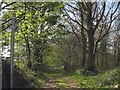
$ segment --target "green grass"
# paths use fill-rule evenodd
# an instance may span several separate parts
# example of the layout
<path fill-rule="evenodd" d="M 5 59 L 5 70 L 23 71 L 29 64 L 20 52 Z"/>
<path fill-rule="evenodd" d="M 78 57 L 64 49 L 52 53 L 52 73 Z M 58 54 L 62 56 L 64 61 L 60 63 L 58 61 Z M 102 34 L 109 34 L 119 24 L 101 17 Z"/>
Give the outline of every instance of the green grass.
<path fill-rule="evenodd" d="M 19 67 L 17 63 L 15 63 L 18 69 L 19 73 L 21 73 L 28 81 L 29 82 L 31 83 L 31 87 L 32 86 L 35 88 L 40 88 L 45 82 L 44 78 L 45 78 L 42 73 L 44 72 L 39 72 L 35 73 L 35 72 L 29 69 L 26 69 L 26 65 L 25 64 L 27 63 L 23 62 L 25 63 L 19 63 Z"/>
<path fill-rule="evenodd" d="M 43 74 L 40 72 L 35 73 L 31 70 L 30 70 L 26 72 L 28 80 L 29 80 L 29 83 L 30 81 L 32 85 L 36 88 L 40 88 L 45 82 Z"/>
<path fill-rule="evenodd" d="M 105 88 L 114 88 L 115 85 L 120 84 L 120 69 L 115 69 L 102 72 L 101 72 L 96 75 L 91 75 L 93 74 L 89 75 L 85 75 L 87 76 L 83 75 L 82 71 L 83 72 L 82 70 L 78 70 L 75 72 L 66 72 L 62 69 L 58 69 L 60 70 L 52 71 L 54 72 L 44 73 L 47 77 L 54 77 L 52 78 L 56 79 L 56 83 L 58 87 L 62 87 L 63 88 L 67 87 L 67 83 L 66 85 L 65 80 L 66 78 L 72 81 L 78 85 L 79 87 L 84 88 L 102 88 L 102 90 Z"/>
<path fill-rule="evenodd" d="M 68 84 L 64 83 L 58 83 L 56 84 L 58 88 L 68 88 L 69 87 Z"/>
<path fill-rule="evenodd" d="M 77 70 L 75 74 L 74 72 L 74 75 L 70 75 L 69 78 L 73 79 L 76 83 L 80 85 L 80 87 L 85 88 L 114 88 L 115 85 L 120 84 L 120 70 L 118 69 L 113 69 L 115 70 L 111 70 L 101 73 L 97 74 L 99 75 L 90 76 L 86 76 L 82 75 L 81 70 Z"/>
<path fill-rule="evenodd" d="M 32 81 L 32 85 L 36 88 L 40 88 L 40 87 L 45 84 L 45 80 L 46 76 L 48 79 L 49 77 L 54 79 L 56 80 L 56 84 L 58 87 L 59 88 L 64 88 L 69 87 L 68 84 L 70 84 L 69 81 L 72 81 L 81 88 L 102 88 L 102 90 L 105 88 L 114 88 L 114 86 L 120 84 L 120 69 L 118 68 L 111 70 L 106 71 L 98 73 L 97 75 L 83 75 L 83 70 L 79 70 L 72 72 L 63 71 L 65 70 L 61 67 L 62 68 L 56 68 L 55 70 L 48 72 L 37 72 L 36 74 L 31 70 L 24 71 L 27 78 L 31 83 Z M 22 69 L 24 66 L 21 65 Z M 67 82 L 65 81 L 68 80 Z"/>

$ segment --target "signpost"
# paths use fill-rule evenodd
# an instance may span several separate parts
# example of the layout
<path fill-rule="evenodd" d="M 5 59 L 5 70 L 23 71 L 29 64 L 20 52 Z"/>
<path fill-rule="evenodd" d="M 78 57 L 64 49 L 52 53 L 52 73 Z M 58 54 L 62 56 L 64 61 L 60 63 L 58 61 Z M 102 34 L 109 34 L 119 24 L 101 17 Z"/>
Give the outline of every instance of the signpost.
<path fill-rule="evenodd" d="M 15 28 L 16 28 L 15 24 L 16 20 L 16 16 L 14 12 L 13 14 L 12 20 L 12 24 L 11 37 L 11 56 L 10 63 L 11 61 L 10 66 L 11 64 L 11 69 L 9 70 L 11 70 L 10 72 L 11 76 L 10 74 L 11 77 L 10 82 L 11 86 L 10 84 L 11 88 L 13 88 L 13 70 L 14 56 L 14 42 Z"/>

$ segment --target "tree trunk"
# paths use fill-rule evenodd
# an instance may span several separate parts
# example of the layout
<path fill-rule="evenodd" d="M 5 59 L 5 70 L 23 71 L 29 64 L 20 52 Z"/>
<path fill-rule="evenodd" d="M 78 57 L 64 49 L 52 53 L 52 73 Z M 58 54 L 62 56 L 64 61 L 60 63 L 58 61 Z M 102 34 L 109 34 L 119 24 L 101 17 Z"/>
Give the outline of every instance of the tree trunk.
<path fill-rule="evenodd" d="M 101 62 L 101 66 L 100 64 L 102 70 L 103 68 L 104 70 L 104 53 L 102 52 L 100 53 L 101 57 L 100 55 L 101 59 L 100 57 L 101 61 L 100 59 Z"/>
<path fill-rule="evenodd" d="M 120 67 L 120 48 L 118 48 L 118 55 L 117 53 L 118 56 L 117 61 L 117 65 L 116 66 Z"/>
<path fill-rule="evenodd" d="M 28 36 L 26 42 L 26 47 L 27 57 L 28 63 L 27 61 L 27 66 L 30 70 L 32 66 L 31 61 L 30 54 L 31 54 L 30 50 L 31 52 L 30 48 L 30 44 L 29 43 Z"/>
<path fill-rule="evenodd" d="M 92 3 L 90 2 L 87 3 L 88 6 L 87 9 L 88 7 L 87 12 L 87 16 L 86 14 L 87 18 L 86 17 L 87 21 L 86 24 L 87 22 L 87 29 L 88 31 L 87 30 L 88 38 L 88 57 L 87 61 L 86 66 L 87 71 L 90 71 L 95 72 L 95 59 L 94 46 L 94 33 L 95 33 L 93 29 L 92 16 Z"/>
<path fill-rule="evenodd" d="M 93 53 L 94 49 L 94 38 L 93 33 L 89 33 L 88 38 L 88 57 L 86 65 L 86 69 L 89 71 L 95 72 L 96 68 L 95 67 L 95 54 Z"/>
<path fill-rule="evenodd" d="M 82 35 L 82 43 L 83 47 L 82 52 L 82 67 L 85 67 L 86 57 L 87 56 L 86 53 L 86 39 L 83 31 L 81 31 Z"/>
<path fill-rule="evenodd" d="M 84 28 L 83 29 L 84 23 L 84 17 L 85 19 L 84 14 L 84 10 L 82 9 L 80 9 L 81 13 L 81 22 L 82 24 L 81 29 L 82 43 L 82 48 L 83 46 L 82 51 L 82 67 L 85 67 L 86 57 L 87 56 L 86 53 L 87 41 L 86 40 Z M 80 8 L 83 8 L 81 6 L 80 4 Z"/>
<path fill-rule="evenodd" d="M 40 58 L 39 63 L 43 64 L 43 50 L 40 54 Z"/>
<path fill-rule="evenodd" d="M 105 58 L 105 68 L 107 71 L 108 68 L 108 64 L 107 57 L 107 53 L 106 51 Z"/>

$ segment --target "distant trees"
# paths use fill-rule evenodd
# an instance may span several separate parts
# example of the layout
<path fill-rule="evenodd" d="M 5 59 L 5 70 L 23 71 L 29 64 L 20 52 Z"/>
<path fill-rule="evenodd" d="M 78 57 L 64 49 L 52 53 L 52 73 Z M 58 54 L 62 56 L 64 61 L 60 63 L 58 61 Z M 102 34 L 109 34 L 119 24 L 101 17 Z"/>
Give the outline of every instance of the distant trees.
<path fill-rule="evenodd" d="M 60 49 L 60 54 L 59 55 L 60 61 L 61 61 L 63 65 L 65 70 L 68 71 L 76 70 L 76 69 L 80 68 L 81 64 L 82 66 L 80 59 L 81 61 L 81 48 L 78 43 L 76 36 L 75 36 L 72 34 L 71 34 L 67 36 L 64 41 L 62 45 L 58 46 L 60 47 L 59 51 Z"/>
<path fill-rule="evenodd" d="M 113 39 L 114 37 L 114 44 L 113 48 L 114 52 L 113 50 L 114 54 L 114 59 L 116 63 L 116 66 L 120 66 L 120 19 L 119 18 L 120 16 L 119 16 L 116 23 L 114 25 L 114 30 L 115 30 L 117 31 L 113 33 L 114 35 Z M 119 14 L 119 11 L 118 12 Z"/>

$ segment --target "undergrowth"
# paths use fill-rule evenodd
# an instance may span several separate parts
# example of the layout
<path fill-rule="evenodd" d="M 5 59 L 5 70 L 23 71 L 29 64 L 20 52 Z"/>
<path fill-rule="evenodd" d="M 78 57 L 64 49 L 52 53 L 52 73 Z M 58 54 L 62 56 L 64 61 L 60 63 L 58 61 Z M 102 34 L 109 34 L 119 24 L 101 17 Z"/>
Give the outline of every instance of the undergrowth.
<path fill-rule="evenodd" d="M 78 84 L 83 88 L 114 88 L 114 86 L 120 84 L 120 69 L 117 68 L 117 69 L 107 71 L 100 73 L 96 75 L 88 76 L 83 75 L 81 72 L 81 70 L 77 70 L 75 74 L 74 72 L 74 75 L 70 75 L 69 78 L 71 78 Z"/>

